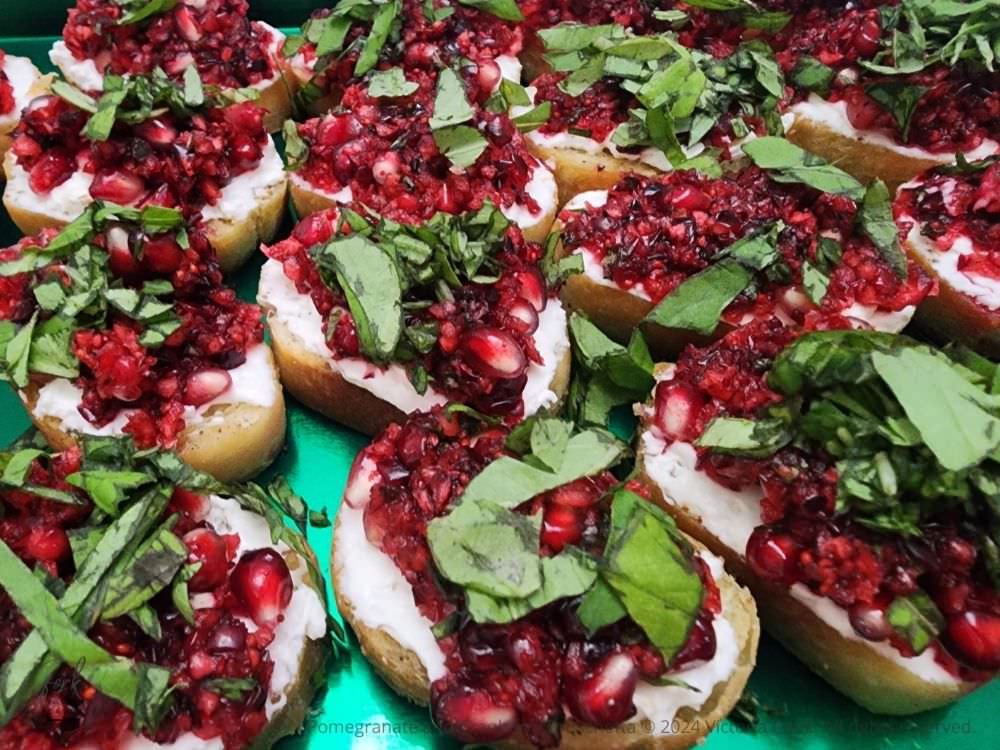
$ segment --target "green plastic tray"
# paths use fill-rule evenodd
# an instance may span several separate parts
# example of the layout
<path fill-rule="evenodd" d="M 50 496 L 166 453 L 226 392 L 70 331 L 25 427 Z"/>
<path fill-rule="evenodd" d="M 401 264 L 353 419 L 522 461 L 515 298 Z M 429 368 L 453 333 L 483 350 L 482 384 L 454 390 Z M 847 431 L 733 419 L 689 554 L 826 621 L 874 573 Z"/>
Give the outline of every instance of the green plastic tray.
<path fill-rule="evenodd" d="M 880 717 L 864 711 L 834 691 L 770 639 L 764 636 L 750 686 L 764 706 L 755 732 L 748 731 L 727 720 L 720 724 L 704 743 L 707 750 L 760 750 L 791 747 L 811 750 L 851 748 L 914 748 L 947 750 L 1000 748 L 1000 719 L 992 713 L 1000 707 L 1000 680 L 950 707 L 908 718 Z M 352 636 L 350 653 L 331 666 L 326 693 L 319 698 L 304 735 L 282 742 L 279 750 L 360 749 L 458 748 L 458 744 L 442 737 L 431 724 L 426 711 L 398 697 L 374 675 Z M 313 508 L 326 507 L 332 514 L 337 509 L 354 454 L 366 443 L 360 434 L 325 421 L 290 399 L 287 448 L 268 474 L 283 473 Z M 53 0 L 0 0 L 0 47 L 10 53 L 30 56 L 41 69 L 52 70 L 46 53 L 62 25 L 66 3 Z M 281 27 L 296 26 L 318 2 L 263 0 L 254 3 L 255 14 Z M 0 383 L 0 445 L 9 444 L 30 425 L 18 399 L 6 385 Z M 254 300 L 262 255 L 234 278 L 241 297 Z M 329 560 L 330 530 L 313 530 L 310 537 L 325 568 Z M 14 243 L 20 235 L 5 213 L 0 209 L 0 248 Z"/>

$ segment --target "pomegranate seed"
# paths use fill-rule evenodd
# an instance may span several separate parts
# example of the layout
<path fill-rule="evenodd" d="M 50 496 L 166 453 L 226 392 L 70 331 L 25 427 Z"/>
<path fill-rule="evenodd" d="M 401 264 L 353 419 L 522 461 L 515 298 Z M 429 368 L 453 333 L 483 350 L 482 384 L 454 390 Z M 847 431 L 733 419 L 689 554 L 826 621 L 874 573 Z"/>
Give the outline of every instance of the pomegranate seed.
<path fill-rule="evenodd" d="M 198 521 L 202 519 L 208 511 L 209 505 L 208 499 L 204 496 L 182 488 L 176 488 L 171 499 L 172 505 L 177 509 L 191 517 L 193 520 Z"/>
<path fill-rule="evenodd" d="M 489 60 L 478 63 L 477 70 L 477 82 L 481 90 L 486 93 L 492 93 L 500 83 L 502 73 L 498 63 Z"/>
<path fill-rule="evenodd" d="M 639 676 L 638 670 L 630 657 L 623 653 L 616 653 L 604 658 L 592 675 L 582 680 L 567 678 L 564 690 L 566 701 L 573 715 L 579 720 L 596 727 L 612 727 L 622 723 L 635 714 L 635 708 L 632 701 Z"/>
<path fill-rule="evenodd" d="M 794 582 L 797 572 L 798 554 L 801 548 L 790 536 L 777 533 L 766 527 L 762 526 L 755 529 L 748 541 L 746 553 L 749 562 L 755 573 L 765 580 L 789 584 Z"/>
<path fill-rule="evenodd" d="M 516 710 L 511 707 L 497 705 L 487 692 L 463 687 L 445 693 L 434 700 L 432 715 L 435 722 L 442 730 L 459 741 L 469 743 L 492 742 L 501 740 L 512 734 L 517 727 L 518 719 Z"/>
<path fill-rule="evenodd" d="M 177 138 L 178 132 L 174 126 L 160 119 L 154 119 L 143 122 L 134 129 L 135 134 L 155 146 L 162 147 L 168 147 L 173 145 Z"/>
<path fill-rule="evenodd" d="M 178 29 L 183 37 L 190 42 L 198 42 L 202 37 L 202 31 L 190 8 L 182 4 L 175 10 L 175 19 Z"/>
<path fill-rule="evenodd" d="M 293 230 L 292 236 L 306 248 L 311 248 L 330 239 L 334 232 L 339 214 L 334 208 L 326 211 L 313 214 L 299 222 Z"/>
<path fill-rule="evenodd" d="M 188 671 L 194 679 L 203 679 L 215 672 L 217 665 L 215 659 L 203 651 L 196 651 L 191 657 L 188 666 Z"/>
<path fill-rule="evenodd" d="M 243 623 L 236 621 L 226 621 L 219 624 L 213 629 L 206 642 L 206 647 L 210 653 L 216 655 L 243 651 L 246 646 L 247 636 L 247 630 Z"/>
<path fill-rule="evenodd" d="M 174 238 L 166 233 L 149 237 L 143 241 L 141 252 L 143 264 L 154 273 L 162 275 L 169 275 L 175 272 L 180 266 L 184 258 L 184 252 Z"/>
<path fill-rule="evenodd" d="M 516 271 L 515 276 L 519 291 L 519 296 L 533 305 L 536 311 L 540 312 L 545 309 L 547 302 L 546 285 L 540 271 L 534 268 L 529 268 Z"/>
<path fill-rule="evenodd" d="M 129 232 L 121 226 L 114 226 L 107 230 L 105 236 L 107 249 L 109 253 L 109 266 L 113 274 L 121 278 L 131 278 L 139 275 L 141 270 L 138 262 L 131 250 Z"/>
<path fill-rule="evenodd" d="M 856 632 L 864 638 L 873 641 L 882 641 L 888 639 L 893 630 L 886 617 L 886 606 L 882 603 L 870 603 L 858 602 L 849 609 L 849 616 L 851 624 Z"/>
<path fill-rule="evenodd" d="M 195 373 L 188 377 L 184 390 L 183 403 L 194 406 L 201 406 L 215 399 L 230 388 L 232 384 L 232 378 L 228 371 L 216 368 L 212 368 Z"/>
<path fill-rule="evenodd" d="M 234 595 L 249 612 L 252 619 L 259 625 L 273 625 L 291 600 L 293 589 L 291 574 L 285 561 L 279 553 L 269 547 L 245 553 L 240 559 L 230 577 L 230 585 Z"/>
<path fill-rule="evenodd" d="M 66 181 L 76 171 L 72 162 L 64 153 L 57 151 L 51 151 L 44 154 L 31 168 L 29 172 L 29 183 L 33 191 L 37 193 L 47 193 L 60 184 Z"/>
<path fill-rule="evenodd" d="M 551 497 L 552 503 L 579 508 L 587 508 L 593 506 L 601 496 L 587 479 L 582 479 L 562 486 L 553 491 Z"/>
<path fill-rule="evenodd" d="M 583 526 L 576 510 L 572 507 L 553 504 L 545 508 L 541 533 L 540 541 L 554 553 L 561 551 L 565 546 L 575 544 L 582 538 Z"/>
<path fill-rule="evenodd" d="M 25 543 L 25 553 L 35 560 L 56 562 L 66 557 L 70 551 L 70 547 L 67 535 L 60 527 L 35 527 L 30 530 Z"/>
<path fill-rule="evenodd" d="M 326 118 L 319 126 L 317 133 L 317 140 L 321 146 L 339 146 L 354 138 L 360 131 L 360 127 L 356 119 L 352 115 L 347 114 L 343 115 L 333 115 Z"/>
<path fill-rule="evenodd" d="M 472 368 L 484 376 L 505 379 L 517 378 L 525 372 L 528 363 L 525 354 L 515 339 L 509 334 L 499 329 L 488 327 L 481 327 L 466 334 L 461 343 L 465 360 Z"/>
<path fill-rule="evenodd" d="M 195 60 L 192 54 L 188 52 L 183 52 L 165 62 L 164 67 L 165 71 L 173 77 L 182 73 L 188 68 L 195 64 Z"/>
<path fill-rule="evenodd" d="M 948 643 L 958 659 L 976 668 L 990 670 L 1000 669 L 1000 616 L 982 611 L 967 611 L 961 615 L 951 618 L 948 623 L 946 634 Z"/>
<path fill-rule="evenodd" d="M 221 537 L 213 531 L 207 528 L 197 528 L 184 535 L 183 540 L 189 551 L 188 559 L 190 563 L 201 563 L 201 567 L 189 581 L 188 586 L 191 591 L 209 591 L 219 586 L 225 582 L 229 566 L 229 562 L 225 543 Z"/>
<path fill-rule="evenodd" d="M 403 427 L 397 447 L 397 454 L 404 465 L 410 468 L 414 468 L 419 464 L 426 452 L 427 443 L 431 436 L 429 432 L 417 424 L 408 424 Z"/>
<path fill-rule="evenodd" d="M 138 201 L 146 191 L 145 185 L 139 177 L 132 175 L 114 171 L 110 172 L 100 172 L 95 176 L 90 188 L 90 194 L 94 199 L 103 200 L 122 205 L 129 205 Z"/>
<path fill-rule="evenodd" d="M 717 643 L 711 615 L 707 616 L 700 616 L 696 621 L 683 647 L 675 656 L 671 666 L 675 669 L 689 665 L 695 662 L 706 662 L 711 660 L 716 653 Z"/>
<path fill-rule="evenodd" d="M 869 17 L 864 20 L 852 41 L 854 49 L 860 57 L 870 57 L 875 55 L 879 51 L 881 38 L 881 28 L 879 22 L 874 18 Z"/>
<path fill-rule="evenodd" d="M 367 505 L 371 496 L 371 487 L 378 479 L 377 463 L 368 457 L 367 452 L 363 451 L 356 455 L 350 471 L 344 495 L 344 501 L 351 507 L 359 509 Z"/>
<path fill-rule="evenodd" d="M 699 188 L 688 185 L 684 185 L 676 192 L 671 197 L 671 201 L 674 207 L 684 210 L 691 211 L 697 210 L 704 211 L 711 205 L 711 201 L 707 194 Z"/>
<path fill-rule="evenodd" d="M 874 101 L 861 89 L 850 89 L 845 96 L 848 119 L 855 128 L 862 130 L 870 128 L 878 119 L 882 115 L 883 111 L 879 105 Z"/>
<path fill-rule="evenodd" d="M 701 393 L 688 383 L 666 381 L 659 385 L 656 391 L 654 416 L 656 424 L 664 436 L 672 440 L 689 441 L 698 436 L 697 420 L 706 401 Z"/>
<path fill-rule="evenodd" d="M 539 323 L 539 317 L 537 312 L 532 304 L 526 300 L 518 299 L 513 303 L 508 311 L 513 326 L 516 330 L 525 335 L 531 335 L 538 329 Z"/>
<path fill-rule="evenodd" d="M 388 151 L 373 163 L 372 168 L 372 173 L 375 180 L 378 184 L 384 184 L 389 178 L 398 174 L 401 166 L 399 155 L 393 151 Z"/>

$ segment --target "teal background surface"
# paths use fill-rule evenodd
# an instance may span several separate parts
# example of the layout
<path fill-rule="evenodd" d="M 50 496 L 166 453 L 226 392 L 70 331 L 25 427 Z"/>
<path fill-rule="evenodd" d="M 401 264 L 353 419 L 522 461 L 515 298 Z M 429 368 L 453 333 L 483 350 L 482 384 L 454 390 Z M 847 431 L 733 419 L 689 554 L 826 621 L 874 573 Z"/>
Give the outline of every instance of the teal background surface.
<path fill-rule="evenodd" d="M 726 720 L 706 740 L 707 750 L 767 750 L 783 748 L 814 750 L 917 748 L 923 750 L 986 750 L 1000 746 L 1000 680 L 950 707 L 904 719 L 871 715 L 838 694 L 765 635 L 750 686 L 763 705 L 758 726 L 752 733 Z M 374 675 L 351 636 L 351 650 L 330 666 L 327 690 L 317 701 L 304 735 L 283 741 L 278 750 L 333 749 L 394 750 L 458 748 L 458 744 L 438 735 L 424 710 L 398 697 Z M 282 455 L 264 477 L 281 472 L 313 508 L 326 507 L 332 516 L 339 503 L 352 459 L 366 441 L 361 435 L 322 419 L 290 399 L 288 443 Z M 46 52 L 61 28 L 67 3 L 53 0 L 0 0 L 0 47 L 10 53 L 30 56 L 45 70 L 51 69 Z M 302 0 L 254 0 L 253 14 L 279 26 L 297 26 L 312 8 L 323 5 Z M 5 384 L 0 384 L 0 445 L 7 445 L 30 426 L 19 400 Z M 262 256 L 257 257 L 233 279 L 243 299 L 254 299 Z M 310 537 L 324 566 L 329 561 L 330 530 L 313 530 Z M 20 234 L 0 208 L 0 248 L 14 243 Z"/>

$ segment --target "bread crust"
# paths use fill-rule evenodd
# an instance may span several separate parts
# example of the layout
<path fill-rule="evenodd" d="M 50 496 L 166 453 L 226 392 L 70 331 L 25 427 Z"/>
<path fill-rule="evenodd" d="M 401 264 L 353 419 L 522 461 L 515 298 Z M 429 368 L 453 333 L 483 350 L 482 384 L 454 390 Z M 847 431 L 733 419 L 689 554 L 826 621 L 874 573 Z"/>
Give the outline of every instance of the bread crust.
<path fill-rule="evenodd" d="M 881 178 L 893 193 L 899 185 L 911 180 L 928 169 L 953 160 L 945 157 L 938 159 L 918 157 L 900 153 L 885 146 L 864 142 L 839 133 L 820 121 L 799 116 L 789 129 L 786 136 L 790 141 L 836 165 L 864 183 Z"/>
<path fill-rule="evenodd" d="M 36 68 L 34 69 L 35 79 L 28 92 L 29 100 L 47 93 L 51 84 L 53 77 L 52 75 L 44 75 Z M 6 125 L 0 126 L 0 160 L 5 157 L 12 143 L 12 135 L 19 123 L 19 118 L 15 118 L 14 120 Z"/>
<path fill-rule="evenodd" d="M 699 516 L 669 501 L 657 483 L 645 473 L 641 450 L 637 457 L 637 476 L 650 489 L 653 499 L 675 518 L 680 529 L 703 544 L 711 551 L 724 559 L 728 571 L 741 583 L 749 588 L 757 604 L 764 629 L 779 641 L 808 667 L 842 693 L 870 711 L 880 714 L 908 715 L 947 705 L 980 685 L 965 681 L 948 684 L 928 682 L 868 646 L 862 641 L 845 638 L 810 609 L 791 595 L 786 588 L 763 580 L 754 574 L 742 552 L 729 548 L 704 527 Z"/>
<path fill-rule="evenodd" d="M 272 59 L 275 71 L 275 77 L 268 86 L 260 90 L 260 95 L 255 103 L 267 111 L 263 121 L 269 133 L 273 133 L 281 130 L 285 121 L 292 117 L 294 97 L 299 87 L 299 81 L 279 49 Z"/>
<path fill-rule="evenodd" d="M 927 258 L 913 247 L 909 241 L 904 241 L 903 246 L 910 259 L 939 283 L 939 295 L 926 297 L 918 307 L 914 319 L 915 323 L 942 343 L 958 341 L 989 357 L 1000 358 L 1000 311 L 992 311 L 978 304 L 969 296 L 959 291 L 939 275 Z"/>
<path fill-rule="evenodd" d="M 299 337 L 293 333 L 278 319 L 274 309 L 264 304 L 274 353 L 283 384 L 290 394 L 308 407 L 333 420 L 364 434 L 374 436 L 390 424 L 404 420 L 407 415 L 393 405 L 379 398 L 369 391 L 349 382 L 340 374 L 331 369 L 326 359 L 309 351 Z M 571 354 L 568 350 L 557 370 L 550 387 L 562 400 L 569 387 Z"/>
<path fill-rule="evenodd" d="M 740 653 L 736 669 L 728 680 L 718 685 L 701 709 L 681 708 L 676 717 L 676 733 L 662 735 L 662 722 L 640 721 L 632 731 L 623 729 L 624 725 L 611 729 L 600 729 L 569 720 L 563 725 L 560 750 L 683 750 L 698 743 L 726 717 L 741 696 L 755 664 L 760 632 L 754 599 L 727 574 L 717 581 L 722 597 L 724 611 L 740 641 Z M 333 582 L 338 609 L 357 636 L 362 652 L 378 673 L 394 690 L 417 705 L 426 706 L 430 700 L 430 681 L 418 655 L 399 644 L 386 630 L 369 628 L 358 617 L 353 602 L 343 596 L 340 581 L 346 576 L 345 563 L 335 542 L 331 556 Z M 519 732 L 515 737 L 492 745 L 505 750 L 532 750 L 533 744 Z M 336 523 L 339 531 L 339 514 Z"/>
<path fill-rule="evenodd" d="M 269 353 L 277 393 L 275 401 L 269 408 L 247 404 L 224 404 L 208 410 L 205 415 L 206 421 L 199 425 L 189 425 L 182 434 L 176 451 L 180 458 L 193 467 L 226 482 L 247 481 L 271 464 L 283 447 L 286 429 L 286 414 L 283 394 L 278 381 L 273 359 Z M 33 422 L 55 451 L 63 451 L 75 445 L 73 434 L 64 431 L 58 418 L 36 415 L 35 410 L 41 385 L 32 381 L 20 394 Z M 207 418 L 221 416 L 221 423 L 211 424 Z"/>
<path fill-rule="evenodd" d="M 632 173 L 649 176 L 654 176 L 662 172 L 639 161 L 619 158 L 608 153 L 602 152 L 592 154 L 569 148 L 554 148 L 540 145 L 526 137 L 525 141 L 530 151 L 553 171 L 558 187 L 560 205 L 564 205 L 573 197 L 583 192 L 594 190 L 608 190 L 618 183 L 626 174 Z"/>
<path fill-rule="evenodd" d="M 303 179 L 289 179 L 292 203 L 299 218 L 304 218 L 309 215 L 342 205 L 333 200 L 327 195 L 317 191 L 308 186 Z M 522 233 L 527 240 L 534 242 L 543 243 L 547 237 L 559 207 L 555 204 L 551 209 L 539 217 L 534 223 L 527 227 L 522 227 Z"/>
<path fill-rule="evenodd" d="M 222 270 L 227 273 L 237 270 L 261 244 L 273 240 L 284 217 L 287 193 L 287 180 L 271 187 L 245 218 L 239 220 L 215 219 L 204 223 L 205 233 L 217 256 Z M 24 208 L 13 203 L 4 191 L 3 203 L 13 222 L 24 235 L 33 236 L 48 228 L 62 228 L 67 222 L 38 211 Z M 8 180 L 12 179 L 14 162 L 12 154 L 8 153 L 4 161 L 4 170 Z"/>
<path fill-rule="evenodd" d="M 330 637 L 328 632 L 323 638 L 315 640 L 307 639 L 300 659 L 296 677 L 289 690 L 285 706 L 275 714 L 250 746 L 250 750 L 267 750 L 283 737 L 301 733 L 313 699 L 326 680 L 326 665 L 331 650 Z M 325 601 L 324 582 L 316 579 L 308 568 L 302 581 L 316 592 L 321 601 Z M 286 556 L 290 568 L 302 563 L 297 553 L 293 553 L 293 562 Z M 314 553 L 310 550 L 311 561 L 317 571 L 320 567 Z"/>

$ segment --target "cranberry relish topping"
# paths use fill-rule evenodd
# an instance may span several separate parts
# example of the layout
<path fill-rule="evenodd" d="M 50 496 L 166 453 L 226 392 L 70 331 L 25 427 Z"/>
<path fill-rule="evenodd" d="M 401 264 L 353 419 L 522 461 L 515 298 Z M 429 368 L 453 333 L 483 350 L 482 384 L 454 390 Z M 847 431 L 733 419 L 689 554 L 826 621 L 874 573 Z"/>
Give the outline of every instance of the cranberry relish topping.
<path fill-rule="evenodd" d="M 960 238 L 968 238 L 972 244 L 972 252 L 962 255 L 957 263 L 960 271 L 1000 279 L 1000 160 L 992 159 L 972 164 L 966 168 L 939 168 L 904 186 L 899 190 L 894 206 L 894 210 L 902 237 L 907 237 L 915 221 L 922 235 L 930 240 L 941 252 L 948 252 Z"/>
<path fill-rule="evenodd" d="M 112 127 L 101 114 L 92 115 L 76 104 L 86 104 L 88 97 L 81 94 L 72 102 L 58 96 L 38 97 L 29 104 L 15 133 L 12 150 L 20 167 L 27 171 L 31 190 L 43 196 L 79 172 L 92 176 L 91 197 L 124 205 L 154 205 L 180 208 L 192 219 L 204 206 L 217 203 L 223 189 L 234 177 L 257 168 L 270 142 L 263 122 L 264 110 L 249 102 L 192 110 L 186 94 L 157 75 L 148 79 L 109 79 L 105 85 L 126 91 L 124 103 L 116 109 Z M 111 93 L 92 105 L 95 110 L 115 94 Z M 153 116 L 156 105 L 164 105 L 169 111 Z"/>
<path fill-rule="evenodd" d="M 497 742 L 520 729 L 537 746 L 558 746 L 561 724 L 568 719 L 599 727 L 615 727 L 635 714 L 632 696 L 640 679 L 651 681 L 714 657 L 716 647 L 713 620 L 721 611 L 721 596 L 707 566 L 691 552 L 670 521 L 647 500 L 627 491 L 610 494 L 618 482 L 606 467 L 621 458 L 620 447 L 603 437 L 599 456 L 577 452 L 573 468 L 559 474 L 575 477 L 565 483 L 550 480 L 540 492 L 529 489 L 512 498 L 508 480 L 505 492 L 498 489 L 511 462 L 530 445 L 553 462 L 553 455 L 539 448 L 547 439 L 538 435 L 560 433 L 578 447 L 597 433 L 579 433 L 569 439 L 569 425 L 552 420 L 525 423 L 512 434 L 436 409 L 390 427 L 357 457 L 345 502 L 363 505 L 366 538 L 394 561 L 411 586 L 418 609 L 437 626 L 449 673 L 432 684 L 432 715 L 440 727 L 463 742 Z M 621 521 L 628 513 L 664 533 L 649 554 L 659 560 L 669 546 L 691 563 L 676 569 L 664 559 L 663 580 L 678 580 L 678 590 L 693 586 L 686 629 L 668 647 L 653 642 L 633 616 L 648 624 L 639 612 L 600 618 L 580 607 L 591 584 L 543 596 L 541 607 L 529 605 L 515 594 L 502 601 L 480 592 L 499 583 L 487 572 L 467 568 L 447 550 L 450 537 L 462 538 L 463 520 L 485 512 L 482 523 L 498 523 L 496 535 L 504 535 L 503 550 L 477 550 L 485 555 L 522 555 L 546 570 L 605 555 L 609 565 L 616 566 L 615 549 L 635 542 Z M 352 495 L 352 483 L 372 482 L 369 498 Z M 454 583 L 455 578 L 478 581 L 475 591 Z M 523 524 L 531 529 L 522 537 L 510 530 Z"/>
<path fill-rule="evenodd" d="M 1000 134 L 1000 75 L 988 71 L 972 50 L 954 65 L 938 62 L 940 53 L 968 33 L 963 26 L 976 27 L 977 19 L 968 15 L 933 17 L 935 3 L 904 2 L 899 6 L 917 15 L 926 31 L 924 43 L 913 42 L 912 60 L 893 60 L 893 40 L 901 33 L 905 40 L 914 38 L 906 17 L 894 3 L 884 3 L 881 8 L 819 6 L 802 15 L 770 40 L 781 66 L 803 96 L 813 91 L 833 102 L 845 102 L 848 119 L 856 129 L 882 131 L 901 143 L 917 146 L 935 153 L 967 152 L 979 148 L 987 139 L 996 140 Z M 984 9 L 978 23 L 988 26 L 995 22 L 995 9 Z M 985 18 L 992 13 L 994 20 Z"/>
<path fill-rule="evenodd" d="M 359 83 L 346 87 L 339 110 L 297 126 L 305 155 L 295 173 L 313 187 L 334 195 L 350 189 L 347 199 L 400 222 L 417 223 L 428 220 L 436 212 L 456 213 L 478 210 L 487 199 L 504 209 L 523 207 L 534 217 L 541 217 L 543 209 L 527 189 L 535 171 L 546 168 L 526 150 L 521 134 L 506 115 L 472 110 L 467 101 L 460 109 L 468 115 L 469 125 L 437 125 L 435 110 L 454 105 L 466 95 L 473 101 L 482 101 L 491 94 L 495 80 L 485 87 L 477 81 L 442 92 L 445 80 L 456 80 L 446 72 L 407 69 L 406 80 L 419 86 L 410 96 L 372 97 L 367 84 Z M 460 127 L 482 147 L 471 161 L 439 144 L 440 133 Z"/>
<path fill-rule="evenodd" d="M 159 68 L 180 82 L 187 68 L 193 64 L 207 84 L 231 88 L 251 87 L 269 81 L 277 75 L 273 50 L 276 40 L 269 28 L 248 19 L 249 3 L 244 0 L 207 0 L 175 3 L 173 7 L 138 22 L 127 20 L 139 8 L 117 0 L 80 0 L 70 9 L 63 35 L 65 43 L 76 59 L 93 61 L 100 72 L 121 75 L 146 75 Z"/>
<path fill-rule="evenodd" d="M 731 333 L 707 349 L 688 348 L 670 377 L 659 384 L 647 418 L 654 433 L 667 441 L 695 443 L 699 469 L 730 489 L 760 488 L 762 521 L 747 541 L 746 555 L 757 576 L 779 585 L 803 584 L 846 610 L 859 637 L 890 643 L 906 657 L 933 646 L 938 663 L 965 679 L 983 679 L 1000 666 L 1000 572 L 995 563 L 998 519 L 978 488 L 989 488 L 996 474 L 985 443 L 960 458 L 948 452 L 954 425 L 924 418 L 924 407 L 963 388 L 980 393 L 996 366 L 975 358 L 961 360 L 977 372 L 952 370 L 950 360 L 905 337 L 858 331 L 812 333 L 800 338 L 776 321 L 759 321 Z M 996 421 L 976 406 L 958 418 L 970 429 L 979 420 Z M 913 388 L 911 372 L 919 372 L 930 389 Z M 923 628 L 909 629 L 907 614 L 919 613 Z M 731 428 L 730 437 L 744 436 L 739 449 L 721 433 Z M 902 441 L 890 435 L 899 428 L 910 436 Z"/>
<path fill-rule="evenodd" d="M 285 273 L 300 293 L 308 294 L 323 319 L 327 345 L 335 358 L 362 357 L 378 364 L 399 363 L 406 368 L 415 387 L 422 393 L 429 386 L 443 395 L 470 404 L 483 411 L 513 419 L 523 415 L 523 393 L 531 363 L 544 364 L 532 337 L 539 325 L 539 316 L 554 296 L 539 269 L 543 247 L 525 240 L 518 227 L 510 225 L 495 208 L 488 204 L 478 213 L 453 217 L 439 213 L 423 227 L 410 228 L 383 221 L 374 227 L 375 244 L 367 243 L 355 234 L 350 222 L 361 217 L 342 217 L 335 209 L 312 215 L 298 224 L 290 238 L 264 250 L 269 257 L 281 262 Z M 330 272 L 337 252 L 355 253 L 373 249 L 373 261 L 393 264 L 404 283 L 394 282 L 403 313 L 391 313 L 386 328 L 394 324 L 401 332 L 395 343 L 366 341 L 356 325 L 356 309 L 349 304 L 342 283 L 350 278 Z M 414 244 L 426 248 L 427 256 L 410 262 L 406 259 Z M 372 304 L 390 306 L 388 290 Z M 364 291 L 356 292 L 363 308 L 370 303 Z M 374 287 L 372 281 L 356 288 Z M 432 244 L 438 256 L 430 258 Z M 361 234 L 371 236 L 371 226 Z"/>
<path fill-rule="evenodd" d="M 914 265 L 905 280 L 900 279 L 869 239 L 854 227 L 859 206 L 846 196 L 820 192 L 805 185 L 779 183 L 755 166 L 732 175 L 714 180 L 692 171 L 673 172 L 656 178 L 627 177 L 609 191 L 605 206 L 563 212 L 562 242 L 567 250 L 585 252 L 603 265 L 605 276 L 624 289 L 645 292 L 656 304 L 673 293 L 683 282 L 719 261 L 721 254 L 739 240 L 782 222 L 776 245 L 784 268 L 782 273 L 760 273 L 757 283 L 746 288 L 726 310 L 722 319 L 736 325 L 748 314 L 763 318 L 776 312 L 808 327 L 846 322 L 840 317 L 854 303 L 895 311 L 917 303 L 933 289 L 933 283 Z M 828 282 L 823 293 L 803 284 L 803 273 L 823 267 Z"/>
<path fill-rule="evenodd" d="M 292 596 L 293 583 L 288 564 L 276 548 L 266 548 L 240 553 L 241 541 L 239 534 L 219 534 L 205 519 L 212 500 L 164 480 L 181 465 L 174 455 L 156 454 L 138 460 L 124 441 L 84 440 L 84 455 L 76 449 L 55 456 L 8 453 L 3 458 L 28 459 L 23 481 L 0 492 L 0 539 L 25 565 L 39 568 L 71 589 L 89 574 L 127 587 L 146 608 L 143 618 L 133 607 L 123 613 L 115 600 L 93 601 L 93 617 L 76 621 L 98 647 L 166 678 L 161 690 L 152 685 L 148 696 L 123 694 L 121 702 L 109 696 L 107 679 L 64 665 L 31 676 L 43 679 L 44 688 L 31 693 L 29 685 L 5 684 L 5 695 L 12 696 L 0 735 L 0 748 L 121 747 L 135 731 L 158 743 L 170 743 L 190 732 L 203 741 L 220 738 L 227 750 L 249 747 L 267 724 L 266 709 L 273 663 L 267 651 Z M 25 587 L 5 564 L 0 595 L 0 661 L 7 663 L 32 631 L 33 615 L 16 604 Z M 97 499 L 78 489 L 83 471 L 108 478 L 121 493 L 110 518 L 95 507 Z M 149 589 L 139 594 L 126 573 L 143 560 L 159 573 Z M 122 471 L 137 472 L 162 485 L 150 492 L 148 483 L 139 491 L 115 478 Z M 282 540 L 278 549 L 305 549 L 303 540 L 288 528 L 276 530 Z M 215 601 L 217 606 L 179 607 L 188 601 L 189 593 Z M 86 538 L 96 542 L 107 554 L 84 559 Z M 250 493 L 251 489 L 277 503 L 272 491 L 238 486 L 229 491 Z M 188 473 L 188 481 L 201 487 L 214 486 L 208 477 Z M 63 500 L 47 499 L 34 490 L 56 492 Z M 112 510 L 103 496 L 99 504 L 105 510 Z M 135 712 L 124 703 L 137 702 Z"/>
<path fill-rule="evenodd" d="M 217 261 L 201 231 L 180 232 L 181 218 L 175 211 L 150 207 L 142 212 L 96 204 L 61 234 L 52 229 L 0 252 L 6 269 L 0 277 L 0 324 L 17 330 L 31 342 L 18 359 L 0 361 L 17 387 L 42 386 L 53 376 L 71 378 L 83 393 L 80 414 L 97 429 L 109 423 L 124 411 L 129 414 L 124 429 L 143 448 L 176 445 L 185 426 L 185 410 L 210 402 L 231 387 L 230 370 L 244 363 L 249 350 L 262 343 L 263 333 L 259 307 L 239 301 L 233 290 L 224 287 Z"/>
<path fill-rule="evenodd" d="M 0 115 L 7 115 L 13 112 L 16 105 L 14 90 L 5 70 L 6 58 L 6 53 L 0 49 Z"/>
<path fill-rule="evenodd" d="M 521 51 L 522 33 L 519 27 L 488 12 L 449 0 L 403 0 L 399 15 L 391 25 L 388 37 L 376 51 L 372 49 L 380 40 L 371 36 L 372 20 L 386 6 L 370 4 L 355 4 L 343 9 L 323 9 L 315 11 L 303 27 L 301 35 L 290 37 L 285 46 L 285 55 L 298 55 L 314 75 L 310 83 L 320 92 L 332 93 L 337 99 L 345 88 L 373 68 L 382 70 L 401 65 L 407 69 L 434 69 L 441 66 L 461 66 L 463 71 L 482 80 L 484 88 L 491 90 L 500 82 L 501 70 L 495 59 L 502 56 L 516 57 Z M 351 24 L 341 44 L 332 49 L 320 40 L 332 29 L 347 24 Z M 394 6 L 390 5 L 383 11 L 391 13 Z"/>

